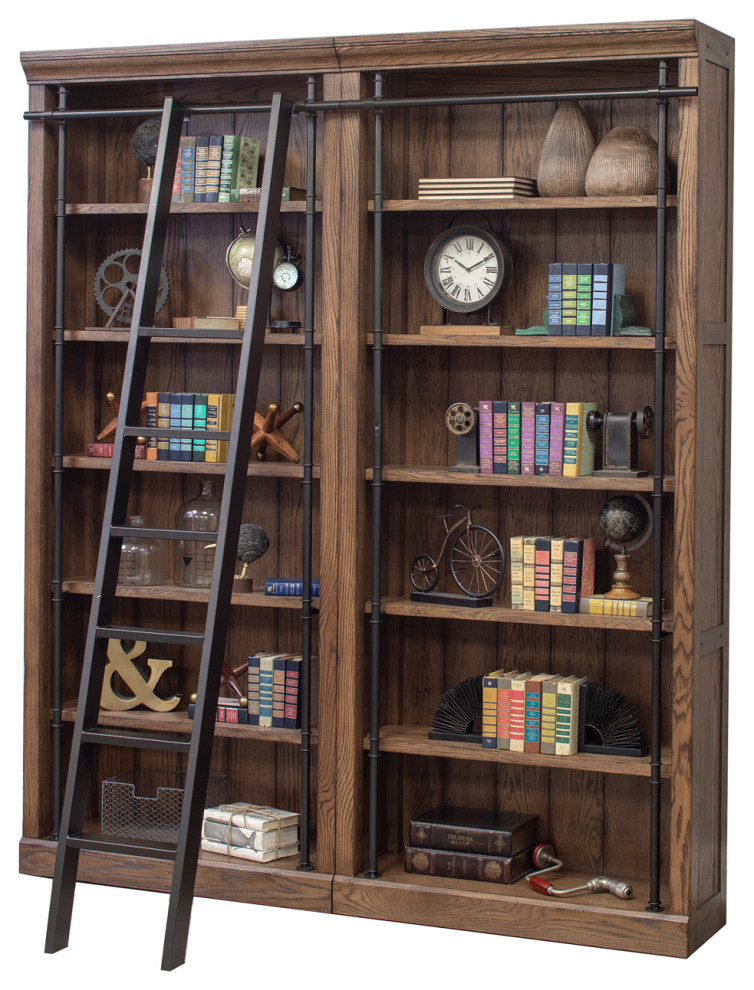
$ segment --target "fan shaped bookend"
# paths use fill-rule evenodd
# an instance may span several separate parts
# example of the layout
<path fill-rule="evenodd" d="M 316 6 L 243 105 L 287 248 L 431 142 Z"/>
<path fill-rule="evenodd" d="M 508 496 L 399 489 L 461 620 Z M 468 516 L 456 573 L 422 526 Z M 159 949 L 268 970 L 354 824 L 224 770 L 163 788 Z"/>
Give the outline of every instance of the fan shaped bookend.
<path fill-rule="evenodd" d="M 432 714 L 428 739 L 481 744 L 482 740 L 481 731 L 473 732 L 474 722 L 482 717 L 482 695 L 483 677 L 470 677 L 457 684 L 444 693 L 441 700 Z"/>
<path fill-rule="evenodd" d="M 639 758 L 646 755 L 647 751 L 637 710 L 618 691 L 593 682 L 586 682 L 580 686 L 578 752 Z"/>

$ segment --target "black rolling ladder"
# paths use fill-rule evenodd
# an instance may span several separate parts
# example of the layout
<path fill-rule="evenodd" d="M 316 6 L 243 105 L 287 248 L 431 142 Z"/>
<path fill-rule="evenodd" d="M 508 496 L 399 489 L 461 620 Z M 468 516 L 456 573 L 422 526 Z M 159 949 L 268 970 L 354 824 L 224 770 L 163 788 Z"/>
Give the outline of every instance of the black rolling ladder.
<path fill-rule="evenodd" d="M 264 340 L 292 108 L 287 100 L 275 93 L 272 106 L 245 329 L 221 332 L 224 339 L 236 335 L 242 340 L 232 430 L 228 433 L 161 429 L 139 426 L 151 337 L 191 337 L 191 331 L 154 328 L 153 321 L 168 224 L 174 172 L 184 112 L 171 98 L 165 101 L 156 161 L 153 193 L 149 208 L 122 388 L 122 397 L 105 508 L 53 881 L 45 951 L 54 952 L 67 946 L 80 850 L 92 850 L 170 860 L 174 866 L 161 968 L 171 970 L 184 962 L 200 842 L 202 818 L 214 733 L 215 717 L 228 624 L 236 550 L 242 512 Z M 125 526 L 137 436 L 228 439 L 229 447 L 218 532 L 203 534 L 217 542 L 204 633 L 142 629 L 112 625 L 121 542 L 129 534 L 171 540 L 186 538 L 183 530 L 130 528 Z M 97 724 L 108 640 L 112 638 L 167 643 L 202 648 L 195 715 L 189 741 L 149 734 L 98 728 Z M 81 831 L 91 775 L 94 747 L 104 745 L 175 752 L 187 755 L 184 799 L 177 843 L 143 842 Z"/>

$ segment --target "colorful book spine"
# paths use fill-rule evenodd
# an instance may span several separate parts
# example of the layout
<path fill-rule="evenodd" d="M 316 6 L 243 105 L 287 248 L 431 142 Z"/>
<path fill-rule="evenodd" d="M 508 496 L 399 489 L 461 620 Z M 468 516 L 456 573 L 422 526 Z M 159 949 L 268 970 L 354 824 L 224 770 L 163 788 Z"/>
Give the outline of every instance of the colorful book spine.
<path fill-rule="evenodd" d="M 594 469 L 595 435 L 588 430 L 586 424 L 588 413 L 596 408 L 596 402 L 568 402 L 566 406 L 564 436 L 563 475 L 567 477 L 575 477 L 591 475 Z"/>
<path fill-rule="evenodd" d="M 577 316 L 578 272 L 578 265 L 569 263 L 562 266 L 562 336 L 576 336 Z"/>
<path fill-rule="evenodd" d="M 158 394 L 157 417 L 157 427 L 161 429 L 170 429 L 170 413 L 171 393 L 162 392 Z M 169 439 L 166 437 L 157 439 L 157 460 L 169 460 Z"/>
<path fill-rule="evenodd" d="M 523 596 L 522 609 L 526 611 L 535 611 L 535 572 L 536 550 L 536 537 L 532 536 L 523 538 Z"/>
<path fill-rule="evenodd" d="M 172 202 L 180 202 L 181 177 L 181 158 L 180 147 L 176 157 L 176 161 L 171 199 Z"/>
<path fill-rule="evenodd" d="M 223 139 L 218 197 L 218 202 L 230 202 L 230 191 L 232 187 L 232 174 L 234 153 L 237 139 L 235 134 L 224 135 Z"/>
<path fill-rule="evenodd" d="M 195 398 L 193 393 L 180 393 L 180 429 L 191 432 L 194 422 L 194 400 Z M 183 461 L 191 461 L 193 452 L 192 439 L 190 436 L 185 438 L 181 438 L 179 452 L 180 456 L 176 459 Z"/>
<path fill-rule="evenodd" d="M 652 599 L 647 597 L 632 600 L 622 599 L 609 599 L 599 596 L 585 597 L 581 596 L 579 600 L 579 612 L 583 614 L 619 616 L 642 618 L 652 617 Z"/>
<path fill-rule="evenodd" d="M 576 331 L 576 336 L 591 336 L 592 286 L 592 264 L 577 264 L 577 297 L 576 304 L 577 308 Z"/>
<path fill-rule="evenodd" d="M 261 147 L 259 139 L 252 138 L 245 136 L 238 136 L 236 143 L 236 154 L 234 158 L 231 179 L 231 201 L 233 201 L 232 191 L 244 188 L 253 188 L 257 187 L 260 147 Z"/>
<path fill-rule="evenodd" d="M 555 756 L 557 685 L 564 675 L 555 675 L 544 681 L 542 685 L 541 706 L 540 753 Z"/>
<path fill-rule="evenodd" d="M 550 405 L 550 428 L 548 476 L 563 476 L 563 459 L 565 416 L 566 404 L 553 401 Z"/>
<path fill-rule="evenodd" d="M 596 540 L 593 538 L 584 538 L 582 541 L 582 550 L 581 577 L 579 587 L 579 592 L 580 596 L 590 596 L 594 594 L 596 561 Z"/>
<path fill-rule="evenodd" d="M 579 593 L 581 585 L 581 566 L 583 554 L 583 541 L 579 539 L 565 539 L 564 544 L 562 610 L 562 613 L 574 614 L 578 612 Z"/>
<path fill-rule="evenodd" d="M 591 332 L 593 336 L 610 336 L 613 330 L 614 296 L 625 294 L 625 266 L 617 264 L 595 263 L 593 267 L 593 291 L 591 321 L 592 328 Z"/>
<path fill-rule="evenodd" d="M 478 854 L 435 849 L 423 847 L 405 846 L 404 867 L 406 873 L 509 884 L 514 882 L 530 869 L 529 856 L 530 849 L 523 850 L 512 857 L 488 856 Z"/>
<path fill-rule="evenodd" d="M 146 403 L 145 418 L 145 423 L 146 427 L 157 428 L 158 400 L 158 393 L 154 392 L 147 392 L 145 396 Z M 146 455 L 146 460 L 157 460 L 157 437 L 153 436 L 147 436 Z"/>
<path fill-rule="evenodd" d="M 482 694 L 482 748 L 497 749 L 497 711 L 498 689 L 498 679 L 504 672 L 501 668 L 483 677 Z"/>
<path fill-rule="evenodd" d="M 105 458 L 112 458 L 114 450 L 114 443 L 92 442 L 88 442 L 86 446 L 86 456 L 90 457 Z M 134 459 L 146 459 L 146 446 L 142 444 L 137 444 L 134 449 Z"/>
<path fill-rule="evenodd" d="M 537 537 L 535 543 L 534 584 L 534 611 L 541 612 L 550 612 L 550 575 L 551 537 Z"/>
<path fill-rule="evenodd" d="M 507 460 L 508 446 L 507 419 L 507 401 L 494 400 L 493 405 L 493 473 L 502 474 L 508 474 Z"/>
<path fill-rule="evenodd" d="M 536 428 L 536 402 L 521 402 L 521 444 L 520 451 L 521 475 L 534 476 L 536 442 L 535 438 Z"/>
<path fill-rule="evenodd" d="M 563 267 L 561 263 L 550 263 L 548 267 L 548 294 L 547 299 L 548 307 L 548 335 L 561 336 L 563 331 L 562 324 L 562 271 Z"/>
<path fill-rule="evenodd" d="M 170 393 L 170 430 L 177 430 L 181 428 L 182 397 L 181 393 Z M 179 437 L 175 436 L 169 438 L 169 460 L 180 460 L 181 448 L 181 441 Z"/>
<path fill-rule="evenodd" d="M 207 173 L 209 154 L 209 136 L 196 136 L 195 159 L 194 186 L 194 202 L 206 202 L 207 178 Z"/>
<path fill-rule="evenodd" d="M 557 685 L 555 755 L 562 756 L 574 755 L 577 751 L 578 745 L 578 729 L 579 689 L 581 684 L 586 682 L 587 678 L 571 675 L 560 680 Z"/>
<path fill-rule="evenodd" d="M 273 681 L 274 661 L 276 654 L 268 654 L 260 657 L 259 706 L 259 726 L 272 727 L 272 722 Z"/>
<path fill-rule="evenodd" d="M 216 713 L 216 722 L 235 724 L 248 724 L 248 713 L 246 708 L 240 706 L 236 699 L 223 698 L 219 698 Z M 191 702 L 188 707 L 188 718 L 195 718 L 195 703 Z"/>
<path fill-rule="evenodd" d="M 234 399 L 234 395 L 230 394 L 210 393 L 207 397 L 207 431 L 229 431 L 232 423 L 232 415 Z M 205 446 L 205 462 L 222 463 L 227 462 L 228 441 L 207 439 Z"/>
<path fill-rule="evenodd" d="M 259 725 L 260 683 L 260 671 L 261 655 L 252 655 L 248 657 L 249 666 L 247 672 L 247 702 L 248 724 Z"/>
<path fill-rule="evenodd" d="M 526 683 L 532 675 L 530 671 L 520 674 L 511 677 L 510 726 L 510 752 L 524 752 L 525 725 L 525 705 Z"/>
<path fill-rule="evenodd" d="M 525 688 L 525 717 L 524 740 L 524 752 L 540 753 L 541 711 L 542 690 L 543 682 L 551 676 L 545 673 L 541 673 L 527 680 Z"/>
<path fill-rule="evenodd" d="M 552 538 L 550 546 L 550 612 L 562 612 L 563 594 L 563 567 L 565 538 Z"/>
<path fill-rule="evenodd" d="M 493 474 L 493 402 L 489 400 L 480 400 L 478 404 L 478 432 L 479 454 L 479 473 Z"/>
<path fill-rule="evenodd" d="M 295 579 L 276 578 L 272 579 L 266 579 L 264 593 L 271 596 L 303 596 L 304 585 L 302 579 Z M 315 597 L 319 595 L 320 584 L 319 579 L 312 579 L 311 586 L 311 595 Z"/>
<path fill-rule="evenodd" d="M 274 657 L 273 664 L 272 699 L 271 720 L 272 727 L 281 728 L 285 726 L 285 686 L 287 662 L 291 655 L 286 653 Z"/>
<path fill-rule="evenodd" d="M 511 588 L 511 608 L 515 610 L 523 610 L 523 581 L 524 575 L 523 552 L 523 542 L 524 538 L 522 536 L 510 537 L 510 557 L 509 561 Z"/>
<path fill-rule="evenodd" d="M 300 728 L 300 699 L 302 654 L 289 656 L 286 662 L 284 708 L 284 718 L 283 727 L 290 729 Z"/>
<path fill-rule="evenodd" d="M 548 475 L 549 465 L 549 459 L 551 403 L 537 403 L 535 407 L 535 455 L 534 474 L 540 476 Z"/>
<path fill-rule="evenodd" d="M 209 140 L 207 170 L 206 171 L 206 181 L 205 202 L 218 202 L 223 144 L 223 135 L 211 135 Z"/>
<path fill-rule="evenodd" d="M 205 393 L 194 393 L 193 418 L 193 426 L 195 430 L 207 430 L 207 405 L 208 395 Z M 205 462 L 205 457 L 206 439 L 194 438 L 192 442 L 192 461 L 197 462 Z"/>
<path fill-rule="evenodd" d="M 261 199 L 261 187 L 235 187 L 231 189 L 230 202 L 253 202 L 258 203 Z M 305 198 L 305 189 L 295 187 L 283 186 L 281 193 L 281 202 L 298 201 L 303 201 Z"/>
<path fill-rule="evenodd" d="M 508 474 L 521 475 L 521 402 L 508 402 L 508 447 L 507 454 Z"/>
<path fill-rule="evenodd" d="M 511 684 L 513 677 L 518 675 L 518 670 L 512 670 L 498 678 L 497 715 L 497 749 L 504 750 L 510 750 L 510 728 L 511 706 Z"/>
<path fill-rule="evenodd" d="M 194 201 L 195 153 L 196 147 L 196 137 L 183 135 L 180 140 L 180 203 L 190 203 Z"/>

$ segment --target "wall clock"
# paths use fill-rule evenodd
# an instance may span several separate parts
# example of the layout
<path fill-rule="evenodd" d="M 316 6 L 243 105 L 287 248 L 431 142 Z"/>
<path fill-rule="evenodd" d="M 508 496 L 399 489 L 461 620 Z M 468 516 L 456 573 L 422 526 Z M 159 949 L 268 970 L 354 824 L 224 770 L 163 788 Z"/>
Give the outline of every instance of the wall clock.
<path fill-rule="evenodd" d="M 472 313 L 490 305 L 509 285 L 512 274 L 512 259 L 507 246 L 490 231 L 474 226 L 455 226 L 449 228 L 435 239 L 426 255 L 424 273 L 427 286 L 432 296 L 444 309 L 459 313 Z"/>

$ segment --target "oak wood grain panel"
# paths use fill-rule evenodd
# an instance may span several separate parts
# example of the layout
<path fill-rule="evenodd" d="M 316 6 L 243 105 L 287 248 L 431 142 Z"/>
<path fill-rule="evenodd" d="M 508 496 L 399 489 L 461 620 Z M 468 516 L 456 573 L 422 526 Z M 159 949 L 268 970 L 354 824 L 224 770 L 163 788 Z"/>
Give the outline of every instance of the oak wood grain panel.
<path fill-rule="evenodd" d="M 525 197 L 478 199 L 449 198 L 445 200 L 407 199 L 387 199 L 382 206 L 386 212 L 436 212 L 469 210 L 538 212 L 543 211 L 583 211 L 625 209 L 650 209 L 656 206 L 656 196 L 617 196 L 615 197 Z M 536 160 L 529 167 L 523 166 L 524 172 L 536 171 Z M 677 204 L 676 198 L 670 195 L 667 204 L 671 208 Z M 368 206 L 373 210 L 373 200 Z"/>

